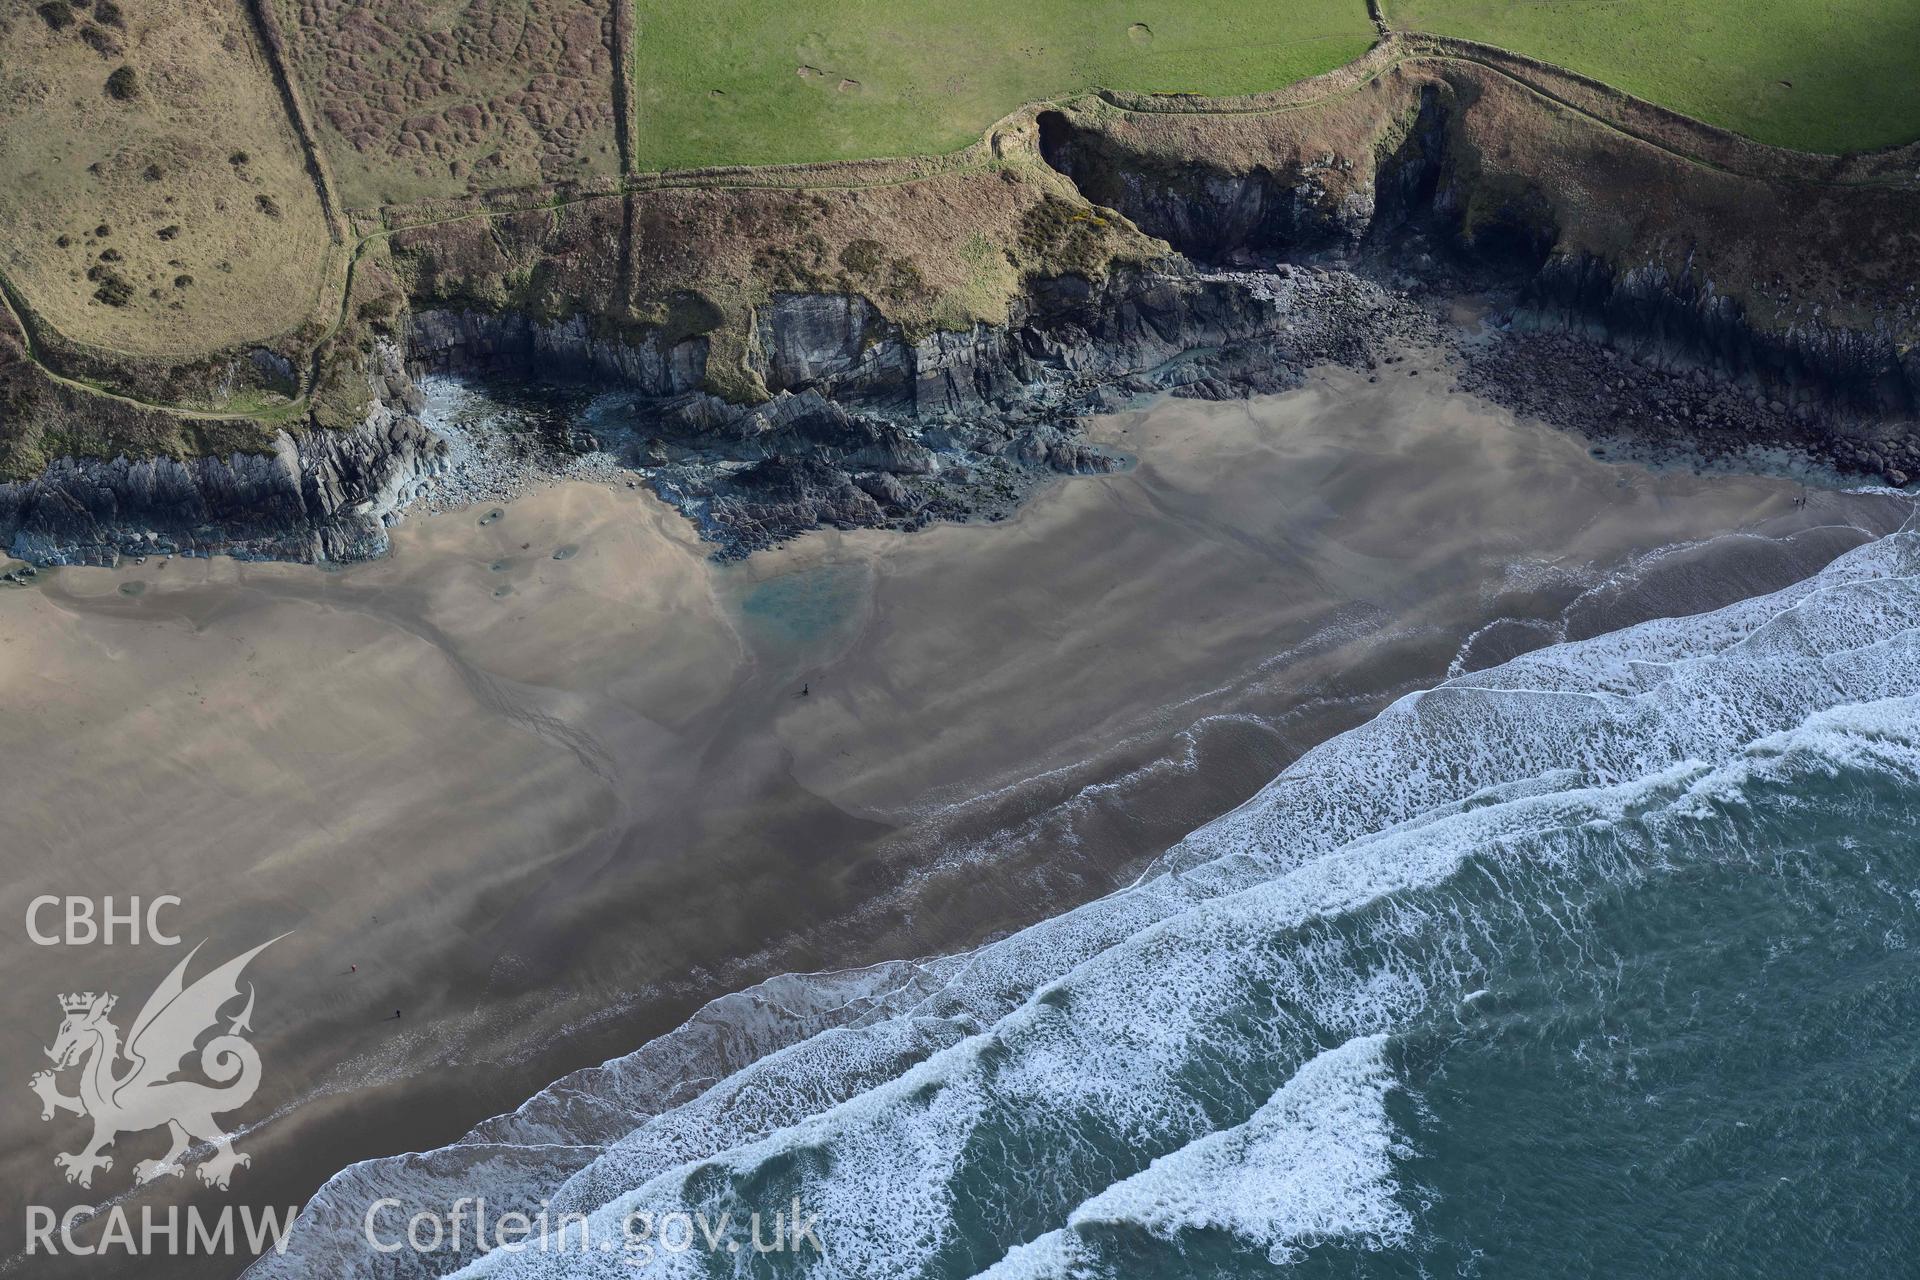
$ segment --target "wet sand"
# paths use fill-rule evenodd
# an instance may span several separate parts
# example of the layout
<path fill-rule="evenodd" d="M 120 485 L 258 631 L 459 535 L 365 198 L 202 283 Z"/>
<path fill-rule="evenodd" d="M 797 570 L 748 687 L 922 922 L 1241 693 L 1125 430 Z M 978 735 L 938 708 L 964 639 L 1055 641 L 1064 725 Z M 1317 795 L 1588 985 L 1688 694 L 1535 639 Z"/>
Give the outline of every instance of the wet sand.
<path fill-rule="evenodd" d="M 255 1041 L 267 1066 L 238 1145 L 254 1157 L 225 1194 L 170 1182 L 142 1197 L 284 1206 L 351 1160 L 445 1143 L 567 1071 L 631 1049 L 712 997 L 767 975 L 957 949 L 1129 879 L 1178 835 L 1239 802 L 1304 749 L 1408 690 L 1541 644 L 1770 590 L 1903 521 L 1905 500 L 1811 492 L 1790 481 L 1658 471 L 1592 458 L 1585 443 L 1445 392 L 1443 379 L 1328 372 L 1297 394 L 1246 404 L 1167 403 L 1098 423 L 1100 437 L 1139 458 L 1128 473 L 1061 482 L 1003 525 L 813 535 L 742 565 L 716 566 L 679 517 L 642 491 L 566 484 L 507 505 L 408 520 L 389 559 L 336 572 L 220 560 L 62 571 L 0 596 L 0 734 L 4 1019 L 0 1079 L 20 1082 L 0 1117 L 0 1199 L 62 1208 L 125 1190 L 133 1161 L 165 1149 L 159 1132 L 126 1136 L 91 1194 L 64 1185 L 50 1160 L 85 1136 L 73 1116 L 44 1125 L 25 1084 L 57 1027 L 61 991 L 114 990 L 122 1027 L 185 948 L 36 947 L 25 936 L 26 903 L 39 894 L 180 896 L 168 920 L 210 965 L 289 930 L 253 964 Z M 19 1248 L 20 1213 L 0 1218 L 0 1246 Z M 142 1274 L 212 1275 L 204 1261 Z"/>

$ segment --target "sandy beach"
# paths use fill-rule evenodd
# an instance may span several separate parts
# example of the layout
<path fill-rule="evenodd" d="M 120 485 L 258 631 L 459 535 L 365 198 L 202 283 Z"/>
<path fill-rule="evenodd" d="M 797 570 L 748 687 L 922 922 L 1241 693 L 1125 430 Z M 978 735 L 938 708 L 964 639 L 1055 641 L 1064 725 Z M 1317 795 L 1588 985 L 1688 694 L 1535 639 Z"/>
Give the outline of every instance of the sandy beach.
<path fill-rule="evenodd" d="M 1237 804 L 1302 751 L 1410 690 L 1537 646 L 1774 589 L 1905 520 L 1906 499 L 1804 490 L 1797 481 L 1647 469 L 1419 378 L 1328 370 L 1289 396 L 1226 404 L 1172 401 L 1099 421 L 1096 438 L 1136 460 L 1122 474 L 1060 481 L 1009 522 L 900 533 L 824 531 L 741 564 L 717 565 L 683 519 L 641 488 L 565 483 L 509 503 L 406 520 L 387 559 L 340 569 L 198 560 L 48 572 L 31 588 L 0 591 L 1 962 L 12 979 L 1 993 L 0 1185 L 6 1204 L 76 1205 L 126 1191 L 134 1161 L 165 1149 L 162 1133 L 128 1134 L 91 1192 L 65 1185 L 51 1160 L 85 1136 L 74 1116 L 43 1123 L 25 1080 L 44 1065 L 65 991 L 115 991 L 127 1018 L 192 944 L 208 966 L 284 933 L 250 968 L 264 1076 L 238 1145 L 253 1158 L 224 1193 L 169 1179 L 141 1197 L 286 1206 L 350 1161 L 444 1143 L 567 1071 L 631 1049 L 712 998 L 766 976 L 959 949 L 1127 881 L 1184 831 Z M 167 918 L 182 947 L 37 946 L 23 926 L 36 896 L 180 897 Z M 20 1214 L 7 1213 L 0 1253 L 20 1248 Z"/>

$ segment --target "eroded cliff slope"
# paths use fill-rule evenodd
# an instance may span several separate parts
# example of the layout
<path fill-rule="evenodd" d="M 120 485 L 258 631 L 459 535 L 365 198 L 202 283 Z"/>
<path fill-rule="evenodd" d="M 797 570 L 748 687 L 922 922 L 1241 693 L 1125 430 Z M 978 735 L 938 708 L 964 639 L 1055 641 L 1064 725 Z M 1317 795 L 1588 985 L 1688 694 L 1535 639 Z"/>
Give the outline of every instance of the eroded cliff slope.
<path fill-rule="evenodd" d="M 571 188 L 395 209 L 357 227 L 351 288 L 339 323 L 298 360 L 237 350 L 229 359 L 297 381 L 302 413 L 283 421 L 183 419 L 63 383 L 0 325 L 1 406 L 13 480 L 0 487 L 0 536 L 36 557 L 101 559 L 136 546 L 333 557 L 377 550 L 380 526 L 439 464 L 410 379 L 424 373 L 588 378 L 631 393 L 621 425 L 600 446 L 636 468 L 733 554 L 821 523 L 901 525 L 1003 512 L 1040 475 L 1109 465 L 1075 440 L 1077 418 L 1156 390 L 1218 396 L 1277 389 L 1320 360 L 1370 365 L 1407 337 L 1448 341 L 1449 300 L 1470 295 L 1492 309 L 1496 333 L 1461 345 L 1463 384 L 1569 425 L 1718 450 L 1782 443 L 1902 484 L 1920 468 L 1914 424 L 1920 400 L 1920 147 L 1837 160 L 1776 151 L 1688 121 L 1556 69 L 1461 42 L 1395 36 L 1351 67 L 1258 99 L 1094 96 L 1019 113 L 969 152 L 944 160 L 675 175 L 622 189 Z M 234 375 L 201 361 L 183 382 Z"/>

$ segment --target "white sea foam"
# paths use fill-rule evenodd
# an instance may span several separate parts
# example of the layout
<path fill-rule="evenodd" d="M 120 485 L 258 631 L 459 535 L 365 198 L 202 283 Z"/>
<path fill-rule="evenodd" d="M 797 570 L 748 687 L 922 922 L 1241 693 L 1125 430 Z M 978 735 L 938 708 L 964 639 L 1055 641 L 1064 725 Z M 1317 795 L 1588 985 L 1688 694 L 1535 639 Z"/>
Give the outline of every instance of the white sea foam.
<path fill-rule="evenodd" d="M 1355 1038 L 1308 1061 L 1243 1124 L 1210 1134 L 1153 1162 L 1147 1169 L 1109 1187 L 1074 1210 L 1065 1227 L 1017 1249 L 983 1274 L 981 1280 L 1068 1276 L 1085 1261 L 1081 1232 L 1098 1225 L 1125 1224 L 1170 1241 L 1198 1229 L 1226 1232 L 1265 1250 L 1276 1265 L 1296 1260 L 1304 1247 L 1331 1239 L 1351 1240 L 1373 1248 L 1392 1247 L 1412 1232 L 1412 1217 L 1398 1201 L 1392 1161 L 1407 1154 L 1393 1133 L 1384 1102 L 1394 1083 L 1386 1062 L 1385 1035 Z"/>
<path fill-rule="evenodd" d="M 1280 1252 L 1341 1228 L 1306 1179 L 1309 1164 L 1336 1179 L 1371 1178 L 1349 1235 L 1386 1239 L 1405 1225 L 1390 1214 L 1390 1176 L 1356 1155 L 1386 1129 L 1359 1120 L 1353 1089 L 1319 1085 L 1356 1065 L 1329 1044 L 1373 1045 L 1409 1019 L 1482 989 L 1504 925 L 1578 934 L 1584 887 L 1640 875 L 1695 851 L 1678 826 L 1739 800 L 1754 779 L 1858 767 L 1920 777 L 1920 537 L 1906 532 L 1851 552 L 1805 584 L 1724 610 L 1554 647 L 1401 700 L 1371 723 L 1315 748 L 1240 809 L 1190 835 L 1137 885 L 961 957 L 840 979 L 827 998 L 828 979 L 794 980 L 784 1004 L 719 1005 L 667 1040 L 567 1081 L 442 1152 L 355 1167 L 316 1197 L 287 1257 L 258 1264 L 259 1276 L 368 1275 L 355 1241 L 342 1235 L 372 1191 L 444 1207 L 447 1189 L 508 1199 L 539 1192 L 612 1226 L 629 1211 L 742 1205 L 771 1186 L 803 1195 L 829 1247 L 812 1272 L 868 1280 L 923 1275 L 953 1248 L 960 1218 L 1014 1232 L 1002 1268 L 1048 1265 L 1070 1257 L 1074 1225 L 1123 1213 L 1146 1226 L 1215 1225 Z M 466 1267 L 474 1276 L 633 1274 L 616 1259 L 495 1253 Z M 1294 1081 L 1242 1098 L 1243 1082 L 1279 1070 Z M 1268 1191 L 1296 1168 L 1292 1219 Z M 767 1024 L 736 1042 L 723 1031 L 735 1017 Z M 459 1259 L 437 1259 L 393 1274 L 440 1274 Z M 1176 1189 L 1212 1178 L 1206 1206 Z"/>

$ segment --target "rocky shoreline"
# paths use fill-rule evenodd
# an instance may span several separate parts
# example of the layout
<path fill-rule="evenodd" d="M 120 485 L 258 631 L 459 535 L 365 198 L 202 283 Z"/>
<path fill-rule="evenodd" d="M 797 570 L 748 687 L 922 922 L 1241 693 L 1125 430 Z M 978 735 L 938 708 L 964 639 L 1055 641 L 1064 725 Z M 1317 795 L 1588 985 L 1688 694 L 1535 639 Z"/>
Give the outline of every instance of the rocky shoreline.
<path fill-rule="evenodd" d="M 1339 267 L 1277 263 L 1263 269 L 1203 270 L 1182 261 L 1115 277 L 1099 288 L 1037 298 L 1016 325 L 912 342 L 893 332 L 877 342 L 859 299 L 794 295 L 775 302 L 768 383 L 781 388 L 760 405 L 737 406 L 694 388 L 689 358 L 648 354 L 647 369 L 683 371 L 660 379 L 607 378 L 604 354 L 569 345 L 568 336 L 517 326 L 500 345 L 454 358 L 443 343 L 429 368 L 494 375 L 541 366 L 575 370 L 615 391 L 595 413 L 558 432 L 492 438 L 492 487 L 475 484 L 458 464 L 434 483 L 435 505 L 500 498 L 560 476 L 649 487 L 694 523 L 721 558 L 740 558 L 818 527 L 918 529 L 936 521 L 1002 520 L 1038 487 L 1060 476 L 1111 471 L 1126 460 L 1082 440 L 1082 420 L 1165 395 L 1217 400 L 1288 391 L 1314 365 L 1335 363 L 1385 376 L 1420 376 L 1404 359 L 1410 347 L 1439 351 L 1456 389 L 1649 458 L 1708 460 L 1753 470 L 1790 466 L 1904 487 L 1920 469 L 1920 441 L 1892 429 L 1878 440 L 1858 432 L 1859 417 L 1812 393 L 1787 404 L 1753 382 L 1730 378 L 1668 347 L 1623 351 L 1568 323 L 1548 324 L 1524 293 L 1498 283 L 1484 324 L 1458 325 L 1450 316 L 1458 293 L 1490 286 L 1485 278 L 1421 251 L 1433 280 L 1407 274 L 1407 254 Z M 483 316 L 432 317 L 427 331 L 499 338 Z M 512 480 L 499 486 L 501 458 Z"/>
<path fill-rule="evenodd" d="M 1117 274 L 1098 288 L 1067 280 L 1036 296 L 1014 324 L 913 340 L 865 313 L 858 299 L 788 294 L 769 307 L 766 380 L 779 390 L 760 405 L 738 406 L 699 390 L 632 391 L 570 435 L 568 447 L 612 459 L 684 513 L 724 558 L 741 557 L 817 527 L 917 529 L 935 521 L 998 520 L 1053 476 L 1109 472 L 1125 460 L 1082 441 L 1081 420 L 1164 392 L 1218 398 L 1287 389 L 1312 365 L 1335 361 L 1359 365 L 1423 330 L 1423 316 L 1407 302 L 1354 274 L 1283 266 L 1264 272 L 1210 272 L 1172 261 L 1157 269 Z M 539 338 L 548 361 L 559 361 L 558 342 Z M 577 467 L 559 450 L 555 466 Z"/>
<path fill-rule="evenodd" d="M 533 485 L 564 477 L 649 488 L 679 509 L 724 558 L 740 558 L 818 527 L 918 529 L 936 521 L 1000 520 L 1055 476 L 1108 472 L 1126 461 L 1081 439 L 1081 420 L 1163 394 L 1219 400 L 1288 390 L 1314 365 L 1336 363 L 1398 377 L 1398 353 L 1413 345 L 1444 349 L 1457 387 L 1555 425 L 1659 453 L 1750 461 L 1769 449 L 1864 478 L 1905 486 L 1920 470 L 1920 447 L 1909 432 L 1877 440 L 1837 428 L 1831 398 L 1809 395 L 1789 404 L 1660 346 L 1627 353 L 1570 324 L 1549 324 L 1512 289 L 1475 334 L 1447 319 L 1454 293 L 1486 283 L 1452 263 L 1412 276 L 1407 263 L 1438 261 L 1418 244 L 1352 267 L 1276 263 L 1264 269 L 1205 270 L 1177 257 L 1092 284 L 1072 277 L 1039 283 L 1009 325 L 911 338 L 868 312 L 859 298 L 798 294 L 776 297 L 763 318 L 762 370 L 773 397 L 738 406 L 699 388 L 699 349 L 620 351 L 511 317 L 430 312 L 415 317 L 408 349 L 385 343 L 373 370 L 373 406 L 355 431 L 281 434 L 272 455 L 57 463 L 33 481 L 0 485 L 0 531 L 14 557 L 35 564 L 112 563 L 119 557 L 170 553 L 339 562 L 384 554 L 388 527 L 416 503 L 435 510 L 510 499 Z M 594 413 L 546 413 L 544 422 L 452 421 L 445 393 L 467 379 L 523 378 L 537 371 L 571 377 L 576 409 L 601 391 Z"/>
<path fill-rule="evenodd" d="M 374 371 L 389 399 L 376 399 L 361 423 L 351 431 L 282 430 L 273 437 L 271 452 L 209 456 L 55 460 L 33 479 L 0 484 L 0 540 L 13 557 L 34 564 L 113 564 L 122 556 L 226 554 L 240 558 L 344 562 L 384 554 L 389 544 L 387 526 L 445 467 L 446 444 L 425 428 L 413 410 L 418 399 L 400 367 L 398 350 L 390 345 L 378 353 Z"/>
<path fill-rule="evenodd" d="M 1785 464 L 1800 470 L 1829 471 L 1854 480 L 1906 488 L 1920 475 L 1920 439 L 1892 432 L 1877 438 L 1861 438 L 1836 430 L 1824 405 L 1805 401 L 1789 404 L 1761 390 L 1714 378 L 1699 366 L 1644 361 L 1570 334 L 1521 330 L 1500 334 L 1500 341 L 1478 345 L 1461 370 L 1460 387 L 1514 411 L 1657 460 L 1687 457 L 1754 470 Z"/>
<path fill-rule="evenodd" d="M 1778 151 L 1688 120 L 1554 68 L 1460 41 L 1393 36 L 1331 75 L 1244 100 L 1097 94 L 1015 112 L 964 154 L 937 159 L 670 176 L 625 191 L 525 190 L 383 211 L 391 230 L 364 240 L 339 326 L 313 346 L 284 430 L 243 414 L 224 419 L 194 369 L 141 365 L 127 389 L 200 407 L 181 415 L 129 396 L 89 396 L 99 369 L 38 364 L 33 341 L 0 323 L 0 545 L 34 562 L 92 562 L 160 551 L 320 560 L 375 556 L 407 504 L 495 501 L 555 473 L 649 486 L 684 513 L 723 557 L 741 557 L 820 525 L 899 528 L 1002 517 L 1049 478 L 1124 465 L 1083 440 L 1081 420 L 1159 394 L 1221 398 L 1286 390 L 1313 364 L 1338 363 L 1392 377 L 1387 357 L 1409 345 L 1445 348 L 1457 386 L 1549 423 L 1669 456 L 1700 455 L 1756 466 L 1787 455 L 1854 477 L 1904 486 L 1920 473 L 1920 145 L 1847 158 Z M 570 380 L 600 394 L 587 421 L 434 436 L 421 385 L 439 375 L 509 386 Z M 1462 299 L 1490 324 L 1458 324 Z"/>
<path fill-rule="evenodd" d="M 530 483 L 565 475 L 644 483 L 685 513 L 724 558 L 741 557 L 822 525 L 915 529 L 937 520 L 1002 519 L 1051 476 L 1106 472 L 1124 461 L 1080 440 L 1080 419 L 1160 393 L 1216 397 L 1285 390 L 1315 363 L 1363 363 L 1422 328 L 1418 309 L 1356 274 L 1285 266 L 1266 272 L 1209 272 L 1175 258 L 1154 269 L 1116 273 L 1098 286 L 1071 277 L 1042 283 L 1012 324 L 913 339 L 866 314 L 858 299 L 787 294 L 768 308 L 767 401 L 744 407 L 691 387 L 672 359 L 629 363 L 644 375 L 611 380 L 595 354 L 568 350 L 566 336 L 480 316 L 421 316 L 413 359 L 388 346 L 374 374 L 374 403 L 358 430 L 281 435 L 271 456 L 58 463 L 31 481 L 0 485 L 0 532 L 16 557 L 35 563 L 110 563 L 120 555 L 221 553 L 254 558 L 349 560 L 383 553 L 387 527 L 417 500 L 439 507 L 506 499 Z M 623 393 L 619 413 L 553 432 L 489 430 L 450 442 L 421 421 L 428 404 L 414 373 L 499 374 L 503 366 L 595 378 Z M 477 333 L 496 340 L 502 331 L 533 349 L 530 360 L 472 351 Z M 430 341 L 451 331 L 464 335 L 458 359 Z"/>

